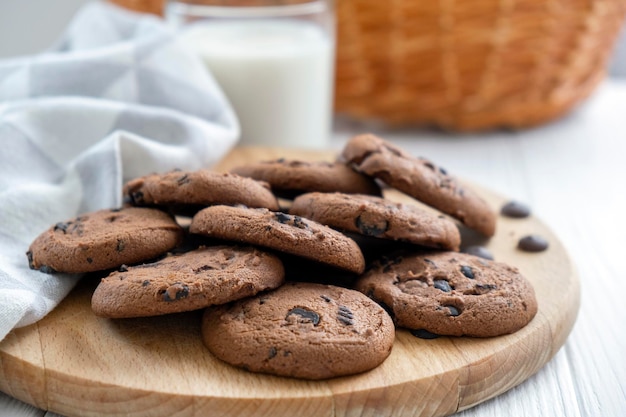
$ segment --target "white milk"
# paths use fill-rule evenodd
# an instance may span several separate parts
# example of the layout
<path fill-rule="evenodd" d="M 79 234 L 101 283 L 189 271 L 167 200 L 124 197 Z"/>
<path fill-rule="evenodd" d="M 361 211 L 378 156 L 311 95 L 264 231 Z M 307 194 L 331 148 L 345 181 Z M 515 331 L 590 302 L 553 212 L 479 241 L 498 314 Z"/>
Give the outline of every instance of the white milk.
<path fill-rule="evenodd" d="M 242 126 L 242 144 L 295 147 L 322 148 L 326 146 L 331 130 L 334 49 L 332 40 L 321 28 L 309 22 L 294 20 L 253 20 L 211 21 L 194 26 L 182 34 L 181 39 L 199 53 L 231 102 Z"/>

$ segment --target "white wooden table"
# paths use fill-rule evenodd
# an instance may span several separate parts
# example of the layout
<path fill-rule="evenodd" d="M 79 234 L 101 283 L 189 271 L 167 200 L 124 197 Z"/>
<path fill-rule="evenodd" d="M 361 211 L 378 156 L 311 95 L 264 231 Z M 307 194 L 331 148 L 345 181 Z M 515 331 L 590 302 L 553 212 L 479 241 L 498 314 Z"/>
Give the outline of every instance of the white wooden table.
<path fill-rule="evenodd" d="M 428 157 L 456 175 L 475 182 L 511 198 L 528 203 L 535 214 L 553 229 L 568 250 L 578 269 L 581 282 L 582 302 L 577 322 L 566 344 L 546 366 L 524 383 L 504 394 L 459 414 L 464 417 L 505 416 L 552 416 L 563 417 L 592 416 L 615 417 L 626 416 L 626 311 L 624 297 L 626 288 L 626 81 L 609 81 L 604 84 L 586 104 L 564 119 L 551 125 L 522 132 L 506 132 L 470 135 L 454 135 L 431 131 L 408 131 L 385 132 L 374 127 L 344 122 L 338 122 L 331 145 L 333 149 L 339 149 L 352 134 L 368 131 L 378 133 L 414 154 Z M 38 409 L 0 393 L 0 416 L 56 417 L 59 415 Z"/>

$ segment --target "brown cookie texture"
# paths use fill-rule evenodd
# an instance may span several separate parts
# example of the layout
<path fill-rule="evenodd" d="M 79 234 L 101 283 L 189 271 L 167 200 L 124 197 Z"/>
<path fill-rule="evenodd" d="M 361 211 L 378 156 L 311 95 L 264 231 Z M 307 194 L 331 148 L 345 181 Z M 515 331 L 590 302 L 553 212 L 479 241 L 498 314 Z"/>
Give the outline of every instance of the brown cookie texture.
<path fill-rule="evenodd" d="M 267 183 L 229 173 L 220 173 L 208 170 L 199 170 L 194 172 L 174 171 L 162 174 L 154 174 L 134 179 L 125 184 L 123 191 L 126 200 L 137 206 L 162 206 L 171 207 L 175 212 L 188 213 L 193 213 L 204 207 L 217 204 L 232 205 L 242 204 L 251 207 L 265 207 L 271 210 L 278 210 L 278 202 Z"/>
<path fill-rule="evenodd" d="M 383 309 L 361 293 L 349 289 L 328 285 L 305 283 L 287 283 L 278 289 L 227 305 L 207 309 L 202 322 L 202 337 L 207 348 L 218 358 L 232 365 L 256 372 L 316 380 L 359 373 L 375 368 L 387 358 L 391 351 L 395 335 L 393 321 Z"/>
<path fill-rule="evenodd" d="M 116 268 L 123 264 L 132 264 L 152 259 L 165 253 L 181 242 L 183 233 L 182 229 L 170 215 L 157 209 L 128 207 L 123 209 L 109 209 L 88 213 L 67 221 L 58 223 L 37 237 L 31 245 L 27 254 L 31 268 L 49 272 L 83 273 Z"/>
<path fill-rule="evenodd" d="M 195 310 L 252 296 L 261 291 L 277 288 L 284 282 L 284 270 L 281 262 L 276 256 L 251 247 L 223 246 L 201 247 L 183 254 L 168 256 L 154 263 L 124 267 L 101 280 L 92 297 L 92 309 L 96 315 L 111 318 L 122 318 L 152 316 Z"/>
<path fill-rule="evenodd" d="M 313 221 L 281 212 L 274 212 L 261 208 L 256 209 L 243 207 L 219 206 L 212 206 L 202 210 L 193 217 L 189 232 L 215 238 L 261 246 L 309 259 L 356 273 L 362 273 L 365 267 L 364 257 L 356 242 L 337 231 Z"/>
<path fill-rule="evenodd" d="M 461 239 L 459 231 L 454 223 L 442 216 L 437 216 L 411 205 L 393 202 L 379 197 L 356 194 L 330 193 L 316 193 L 303 194 L 295 199 L 289 211 L 292 214 L 308 218 L 337 229 L 358 233 L 363 235 L 411 243 L 430 247 L 458 251 Z"/>
<path fill-rule="evenodd" d="M 231 172 L 258 180 L 266 181 L 277 194 L 286 198 L 292 198 L 300 194 L 308 192 L 336 192 L 381 195 L 380 188 L 373 179 L 356 171 L 344 163 L 336 162 L 288 160 L 282 158 L 271 161 L 264 161 L 234 168 Z"/>
<path fill-rule="evenodd" d="M 493 236 L 495 232 L 497 215 L 493 209 L 481 198 L 470 189 L 462 186 L 455 177 L 451 176 L 442 168 L 437 166 L 427 159 L 415 157 L 390 143 L 374 135 L 367 134 L 356 136 L 349 140 L 341 155 L 359 171 L 379 179 L 391 186 L 459 220 L 469 228 L 473 229 L 487 236 Z"/>
<path fill-rule="evenodd" d="M 519 272 L 516 268 L 467 254 L 452 252 L 433 252 L 424 254 L 390 258 L 378 263 L 356 282 L 355 288 L 377 301 L 391 312 L 397 326 L 410 329 L 425 330 L 438 335 L 488 337 L 512 333 L 524 327 L 537 314 L 537 303 L 533 287 Z"/>

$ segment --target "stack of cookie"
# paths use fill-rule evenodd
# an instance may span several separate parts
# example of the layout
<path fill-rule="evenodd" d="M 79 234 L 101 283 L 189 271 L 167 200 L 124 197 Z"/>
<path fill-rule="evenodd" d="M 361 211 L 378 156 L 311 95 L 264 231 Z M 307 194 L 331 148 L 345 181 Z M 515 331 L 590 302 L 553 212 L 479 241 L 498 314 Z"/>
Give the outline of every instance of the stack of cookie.
<path fill-rule="evenodd" d="M 422 338 L 441 335 L 487 337 L 514 332 L 527 324 L 538 311 L 533 289 L 515 268 L 459 251 L 462 236 L 451 217 L 487 237 L 495 233 L 496 214 L 485 202 L 444 170 L 425 159 L 414 157 L 374 135 L 359 135 L 349 141 L 337 163 L 275 160 L 236 168 L 230 173 L 174 171 L 135 179 L 124 186 L 125 207 L 89 213 L 51 227 L 33 242 L 27 253 L 30 267 L 47 273 L 60 272 L 79 273 L 114 270 L 100 282 L 93 295 L 92 308 L 96 315 L 111 318 L 140 317 L 203 309 L 202 334 L 205 345 L 218 358 L 248 370 L 309 379 L 321 379 L 366 371 L 382 363 L 392 350 L 396 326 L 406 328 Z M 437 212 L 383 198 L 380 184 L 397 189 L 434 208 Z"/>

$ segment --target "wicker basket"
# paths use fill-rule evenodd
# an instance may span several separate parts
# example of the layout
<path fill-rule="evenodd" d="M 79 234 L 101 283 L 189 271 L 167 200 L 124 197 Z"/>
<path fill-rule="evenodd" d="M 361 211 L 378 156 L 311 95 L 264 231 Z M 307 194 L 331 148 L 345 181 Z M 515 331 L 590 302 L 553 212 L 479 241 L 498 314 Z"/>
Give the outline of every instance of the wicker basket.
<path fill-rule="evenodd" d="M 521 128 L 540 124 L 561 116 L 589 95 L 604 76 L 612 48 L 624 21 L 626 0 L 388 0 L 335 0 L 338 22 L 335 102 L 337 111 L 359 119 L 378 120 L 393 125 L 435 125 L 454 130 L 479 130 L 501 127 Z M 154 11 L 162 8 L 163 0 L 113 0 L 130 8 Z"/>
<path fill-rule="evenodd" d="M 337 0 L 337 11 L 339 19 L 336 88 L 336 110 L 364 119 L 379 119 L 392 124 L 432 124 L 456 130 L 477 130 L 498 127 L 527 127 L 545 122 L 562 115 L 587 96 L 603 77 L 612 46 L 622 26 L 626 4 L 623 0 L 457 0 L 426 1 L 398 0 L 384 2 L 377 0 Z"/>

